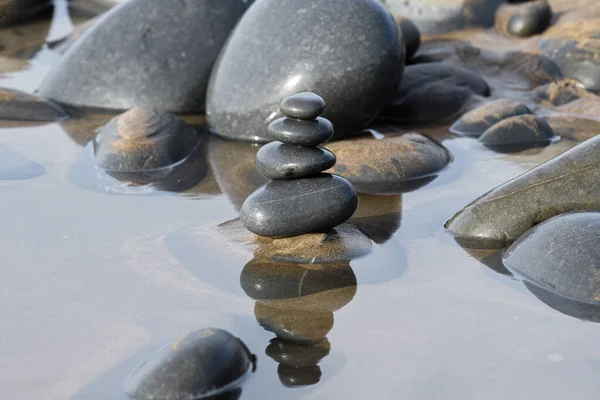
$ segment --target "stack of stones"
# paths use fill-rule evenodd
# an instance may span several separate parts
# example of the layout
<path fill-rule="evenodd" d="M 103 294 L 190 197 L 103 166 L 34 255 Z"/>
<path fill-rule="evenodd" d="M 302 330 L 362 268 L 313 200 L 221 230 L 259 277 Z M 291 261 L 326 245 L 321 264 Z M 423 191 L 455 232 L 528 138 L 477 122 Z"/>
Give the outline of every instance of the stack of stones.
<path fill-rule="evenodd" d="M 313 232 L 325 232 L 346 221 L 354 214 L 358 205 L 358 197 L 352 184 L 342 177 L 321 172 L 331 168 L 336 164 L 335 154 L 317 145 L 328 141 L 333 136 L 334 130 L 330 121 L 319 116 L 324 110 L 326 105 L 323 99 L 316 94 L 307 92 L 294 95 L 285 99 L 280 106 L 280 110 L 286 117 L 273 121 L 268 128 L 268 132 L 275 141 L 263 146 L 256 154 L 256 168 L 262 175 L 273 181 L 261 187 L 246 199 L 242 207 L 241 214 L 242 221 L 246 228 L 257 235 L 272 237 L 288 237 Z"/>

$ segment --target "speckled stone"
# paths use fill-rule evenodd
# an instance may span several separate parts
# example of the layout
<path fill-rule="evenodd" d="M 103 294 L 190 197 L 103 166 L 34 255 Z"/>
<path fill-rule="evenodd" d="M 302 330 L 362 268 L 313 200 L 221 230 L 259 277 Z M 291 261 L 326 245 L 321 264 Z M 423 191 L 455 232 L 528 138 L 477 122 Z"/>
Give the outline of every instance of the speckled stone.
<path fill-rule="evenodd" d="M 311 121 L 288 118 L 281 118 L 276 120 L 269 124 L 268 128 L 268 132 L 271 138 L 291 145 L 302 146 L 315 146 L 327 142 L 334 135 L 334 128 L 331 122 L 324 118 L 319 117 Z"/>
<path fill-rule="evenodd" d="M 567 298 L 584 303 L 600 307 L 600 212 L 578 212 L 564 214 L 551 218 L 528 231 L 508 249 L 504 256 L 503 261 L 507 268 L 533 284 Z"/>
<path fill-rule="evenodd" d="M 452 133 L 463 136 L 478 137 L 482 135 L 486 130 L 500 121 L 509 117 L 527 114 L 532 114 L 531 110 L 525 105 L 518 101 L 511 99 L 499 99 L 490 102 L 466 113 L 449 128 Z"/>
<path fill-rule="evenodd" d="M 281 112 L 288 117 L 304 120 L 312 120 L 322 114 L 326 106 L 325 101 L 319 96 L 310 92 L 302 92 L 286 98 L 282 101 L 279 108 Z"/>
<path fill-rule="evenodd" d="M 58 106 L 47 100 L 42 98 L 12 89 L 0 88 L 0 120 L 42 121 L 56 121 L 64 119 L 68 117 L 65 111 Z"/>
<path fill-rule="evenodd" d="M 532 115 L 519 115 L 507 118 L 499 122 L 488 129 L 480 136 L 479 141 L 486 146 L 498 146 L 548 143 L 554 137 L 554 133 L 549 125 L 544 121 Z"/>
<path fill-rule="evenodd" d="M 190 399 L 205 395 L 217 395 L 222 388 L 229 389 L 254 368 L 255 358 L 241 341 L 227 332 L 219 329 L 203 329 L 190 333 L 184 337 L 162 348 L 136 369 L 127 379 L 125 383 L 125 392 L 131 397 L 137 400 L 167 399 L 178 400 Z"/>
<path fill-rule="evenodd" d="M 261 187 L 246 199 L 241 210 L 241 218 L 245 228 L 258 235 L 270 237 L 283 237 L 300 235 L 311 232 L 321 232 L 329 230 L 349 219 L 357 209 L 358 199 L 355 189 L 350 182 L 336 175 L 322 174 L 309 178 L 280 181 L 273 181 Z"/>
<path fill-rule="evenodd" d="M 554 216 L 568 212 L 600 208 L 600 136 L 596 136 L 558 156 L 495 188 L 469 204 L 446 223 L 446 227 L 462 245 L 472 248 L 502 248 L 514 241 L 533 226 Z"/>
<path fill-rule="evenodd" d="M 245 0 L 206 0 L 200 1 L 186 0 L 173 2 L 166 8 L 163 0 L 131 0 L 110 10 L 71 47 L 43 81 L 39 91 L 40 95 L 58 102 L 78 106 L 124 110 L 137 106 L 152 107 L 173 112 L 188 113 L 201 112 L 205 110 L 206 89 L 211 71 L 221 49 L 229 34 L 249 5 Z"/>
<path fill-rule="evenodd" d="M 541 33 L 549 27 L 552 17 L 552 9 L 546 0 L 538 0 L 519 4 L 506 4 L 500 7 L 497 11 L 495 25 L 497 30 L 503 34 L 518 37 L 527 37 Z"/>
<path fill-rule="evenodd" d="M 419 48 L 421 44 L 421 35 L 419 30 L 417 26 L 410 19 L 401 17 L 396 17 L 405 43 L 406 53 L 406 58 L 409 59 L 416 53 Z"/>
<path fill-rule="evenodd" d="M 29 159 L 17 151 L 7 146 L 0 144 L 0 181 L 13 180 L 23 180 L 32 179 L 44 175 L 46 171 L 45 167 L 40 164 Z"/>
<path fill-rule="evenodd" d="M 296 0 L 258 0 L 251 7 L 234 30 L 213 72 L 207 97 L 207 119 L 214 132 L 227 138 L 262 142 L 273 140 L 267 134 L 267 124 L 282 116 L 279 110 L 280 102 L 288 96 L 305 91 L 317 93 L 328 105 L 323 115 L 335 125 L 338 137 L 361 130 L 375 118 L 390 98 L 402 75 L 404 63 L 404 49 L 398 24 L 381 3 L 375 0 L 305 0 L 300 3 Z"/>
<path fill-rule="evenodd" d="M 278 142 L 272 142 L 262 147 L 257 153 L 256 158 L 256 167 L 259 173 L 268 178 L 274 180 L 299 178 L 309 176 L 326 170 L 334 166 L 336 162 L 336 158 L 334 154 L 328 150 L 318 147 L 304 147 L 294 146 Z"/>

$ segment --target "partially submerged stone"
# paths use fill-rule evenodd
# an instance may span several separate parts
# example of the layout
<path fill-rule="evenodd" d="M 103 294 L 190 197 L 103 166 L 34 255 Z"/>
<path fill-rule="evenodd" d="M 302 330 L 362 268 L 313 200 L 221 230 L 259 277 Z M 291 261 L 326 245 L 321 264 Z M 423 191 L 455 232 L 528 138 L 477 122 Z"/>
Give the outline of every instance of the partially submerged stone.
<path fill-rule="evenodd" d="M 478 137 L 483 134 L 486 130 L 500 121 L 509 117 L 518 115 L 531 114 L 531 110 L 524 104 L 518 101 L 511 99 L 505 98 L 492 101 L 474 109 L 466 113 L 460 118 L 449 128 L 452 133 L 463 136 Z"/>
<path fill-rule="evenodd" d="M 551 127 L 543 120 L 538 118 L 533 115 L 517 115 L 503 120 L 488 128 L 479 138 L 479 142 L 491 148 L 500 150 L 512 148 L 515 146 L 520 149 L 549 144 L 555 135 Z"/>
<path fill-rule="evenodd" d="M 576 141 L 582 142 L 600 134 L 600 120 L 582 116 L 576 116 L 565 114 L 551 114 L 544 119 L 556 134 L 560 137 Z"/>
<path fill-rule="evenodd" d="M 299 387 L 313 385 L 319 382 L 322 375 L 321 369 L 317 364 L 325 357 L 329 354 L 331 346 L 327 338 L 311 345 L 292 343 L 276 338 L 272 340 L 266 350 L 266 354 L 279 364 L 277 371 L 280 381 L 285 387 Z"/>
<path fill-rule="evenodd" d="M 68 117 L 65 111 L 52 102 L 40 97 L 22 92 L 17 90 L 5 88 L 0 88 L 0 120 L 40 121 L 58 121 Z"/>

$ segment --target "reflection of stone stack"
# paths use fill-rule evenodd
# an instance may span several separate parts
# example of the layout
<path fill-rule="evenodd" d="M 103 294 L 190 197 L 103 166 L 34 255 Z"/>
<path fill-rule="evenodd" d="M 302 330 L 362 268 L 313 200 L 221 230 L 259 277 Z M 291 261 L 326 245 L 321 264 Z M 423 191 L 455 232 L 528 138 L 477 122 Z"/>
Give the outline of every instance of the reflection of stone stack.
<path fill-rule="evenodd" d="M 334 153 L 318 146 L 331 138 L 333 134 L 333 126 L 329 121 L 319 116 L 325 108 L 325 103 L 322 98 L 312 93 L 300 93 L 284 100 L 279 108 L 287 117 L 276 120 L 269 125 L 269 133 L 276 141 L 263 146 L 256 155 L 256 168 L 264 176 L 274 181 L 260 188 L 246 199 L 242 207 L 241 214 L 242 220 L 247 229 L 261 236 L 278 237 L 295 236 L 311 232 L 326 231 L 348 220 L 356 210 L 358 203 L 358 197 L 352 185 L 347 180 L 336 175 L 321 173 L 335 165 L 336 159 Z"/>

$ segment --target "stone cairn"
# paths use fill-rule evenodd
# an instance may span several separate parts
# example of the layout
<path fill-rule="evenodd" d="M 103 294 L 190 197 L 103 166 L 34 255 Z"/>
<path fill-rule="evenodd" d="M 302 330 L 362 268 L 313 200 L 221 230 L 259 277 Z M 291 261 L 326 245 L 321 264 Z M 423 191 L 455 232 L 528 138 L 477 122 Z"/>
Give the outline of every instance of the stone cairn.
<path fill-rule="evenodd" d="M 337 161 L 333 152 L 318 146 L 333 137 L 334 129 L 330 121 L 319 116 L 325 109 L 325 101 L 319 96 L 313 93 L 305 92 L 287 98 L 280 104 L 280 110 L 286 117 L 275 120 L 268 126 L 268 132 L 275 141 L 265 145 L 256 154 L 256 167 L 259 173 L 272 181 L 259 189 L 247 198 L 242 207 L 241 218 L 245 227 L 255 234 L 270 237 L 288 237 L 313 232 L 326 232 L 348 220 L 354 213 L 358 205 L 358 197 L 354 188 L 350 182 L 339 176 L 322 172 L 333 167 Z"/>

